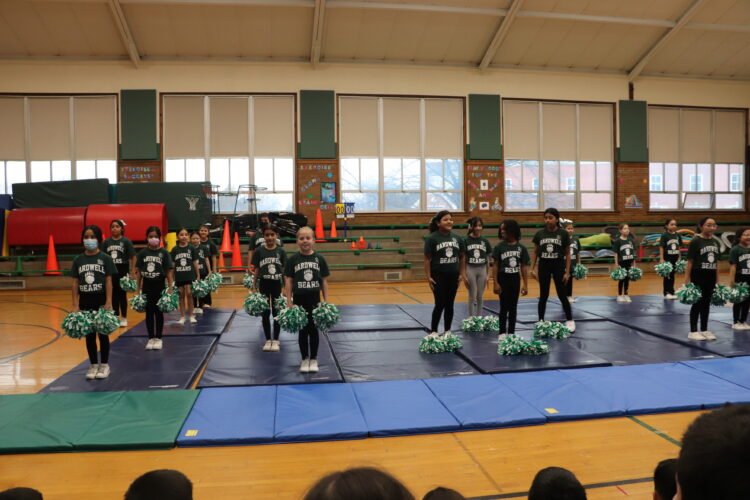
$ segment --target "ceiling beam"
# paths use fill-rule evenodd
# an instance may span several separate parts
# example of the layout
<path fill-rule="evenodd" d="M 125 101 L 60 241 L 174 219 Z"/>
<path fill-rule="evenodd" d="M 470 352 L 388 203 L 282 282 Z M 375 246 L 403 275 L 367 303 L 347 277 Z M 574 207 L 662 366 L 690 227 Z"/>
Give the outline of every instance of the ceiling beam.
<path fill-rule="evenodd" d="M 695 14 L 704 4 L 706 0 L 695 0 L 683 13 L 679 18 L 673 27 L 666 31 L 657 42 L 652 45 L 628 73 L 628 81 L 632 82 L 636 78 L 640 75 L 647 64 L 659 50 L 683 28 Z"/>
<path fill-rule="evenodd" d="M 325 18 L 326 0 L 315 0 L 315 5 L 314 12 L 310 61 L 315 69 L 320 61 L 320 55 L 325 23 Z"/>
<path fill-rule="evenodd" d="M 508 9 L 507 15 L 503 18 L 486 50 L 478 67 L 481 71 L 487 68 L 494 58 L 503 42 L 509 33 L 513 23 L 522 5 L 524 0 L 514 0 Z"/>
<path fill-rule="evenodd" d="M 120 4 L 119 0 L 109 0 L 108 4 L 113 15 L 114 20 L 122 41 L 133 65 L 138 68 L 141 60 L 139 52 L 129 27 L 127 20 Z"/>

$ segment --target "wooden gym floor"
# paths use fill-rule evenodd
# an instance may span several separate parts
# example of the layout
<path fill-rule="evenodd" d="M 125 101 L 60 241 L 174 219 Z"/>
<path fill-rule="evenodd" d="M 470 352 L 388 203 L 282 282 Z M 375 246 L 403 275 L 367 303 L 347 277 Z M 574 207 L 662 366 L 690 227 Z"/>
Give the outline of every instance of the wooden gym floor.
<path fill-rule="evenodd" d="M 369 465 L 384 468 L 402 480 L 418 498 L 437 485 L 455 488 L 467 497 L 494 498 L 524 498 L 535 472 L 552 465 L 570 468 L 588 488 L 588 499 L 650 499 L 652 493 L 651 474 L 659 460 L 677 456 L 682 433 L 699 412 L 688 412 L 625 418 L 602 419 L 495 430 L 333 442 L 209 448 L 180 448 L 164 451 L 132 451 L 0 456 L 0 491 L 15 486 L 30 486 L 42 491 L 46 499 L 121 499 L 132 479 L 151 469 L 174 468 L 183 471 L 194 482 L 196 500 L 220 498 L 226 500 L 299 499 L 314 480 L 328 472 L 353 466 Z M 85 358 L 84 343 L 59 336 L 59 326 L 70 305 L 70 290 L 0 292 L 0 394 L 34 393 Z M 432 296 L 425 282 L 401 283 L 332 283 L 330 300 L 335 304 L 404 303 L 431 303 Z M 614 295 L 616 285 L 607 277 L 592 277 L 575 284 L 575 295 Z M 239 308 L 246 291 L 239 287 L 225 287 L 214 297 L 214 306 Z M 662 281 L 651 274 L 631 286 L 631 294 L 660 294 Z M 531 279 L 529 297 L 538 297 L 538 285 Z M 132 326 L 144 316 L 130 311 L 129 320 Z M 461 288 L 457 300 L 466 301 L 466 290 Z"/>

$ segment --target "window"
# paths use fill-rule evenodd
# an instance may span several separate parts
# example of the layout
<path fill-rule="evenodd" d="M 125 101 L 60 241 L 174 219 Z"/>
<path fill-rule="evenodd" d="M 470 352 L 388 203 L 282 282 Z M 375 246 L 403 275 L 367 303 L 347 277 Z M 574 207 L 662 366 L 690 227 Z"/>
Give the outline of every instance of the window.
<path fill-rule="evenodd" d="M 342 201 L 355 203 L 356 211 L 431 211 L 443 209 L 463 210 L 463 102 L 456 98 L 436 99 L 341 96 L 339 100 L 340 169 Z"/>
<path fill-rule="evenodd" d="M 506 190 L 512 190 L 513 188 L 513 184 L 512 179 L 506 178 L 504 182 L 505 191 Z"/>
<path fill-rule="evenodd" d="M 745 111 L 692 108 L 679 108 L 651 106 L 649 111 L 650 197 L 650 210 L 690 209 L 695 210 L 721 209 L 726 210 L 742 210 L 744 197 L 743 179 L 745 142 Z M 653 182 L 658 177 L 660 182 Z"/>
<path fill-rule="evenodd" d="M 505 169 L 506 185 L 505 200 L 506 210 L 515 211 L 537 210 L 548 205 L 569 210 L 612 210 L 613 172 L 613 106 L 608 104 L 551 103 L 534 101 L 520 101 L 506 100 L 503 105 L 505 130 L 504 147 L 506 152 Z"/>
<path fill-rule="evenodd" d="M 76 173 L 77 179 L 87 179 L 104 178 L 108 179 L 110 183 L 117 183 L 117 162 L 114 160 L 83 160 L 76 162 Z"/>
<path fill-rule="evenodd" d="M 13 184 L 26 182 L 26 163 L 23 161 L 0 161 L 0 194 L 12 194 L 12 188 Z"/>
<path fill-rule="evenodd" d="M 289 211 L 294 209 L 294 141 L 294 98 L 290 96 L 263 96 L 251 95 L 229 96 L 186 95 L 164 95 L 164 116 L 165 180 L 175 182 L 210 182 L 215 190 L 221 193 L 218 197 L 218 211 L 225 213 L 246 212 L 254 208 L 259 211 Z"/>

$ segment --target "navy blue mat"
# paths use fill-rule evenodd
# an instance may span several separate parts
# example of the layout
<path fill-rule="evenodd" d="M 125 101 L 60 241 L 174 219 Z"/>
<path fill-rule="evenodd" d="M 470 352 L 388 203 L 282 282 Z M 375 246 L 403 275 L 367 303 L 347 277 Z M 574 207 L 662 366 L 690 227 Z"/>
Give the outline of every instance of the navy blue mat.
<path fill-rule="evenodd" d="M 312 384 L 303 385 L 280 386 L 277 393 L 275 427 L 275 441 L 280 442 L 290 442 L 365 438 L 369 434 L 351 384 Z"/>
<path fill-rule="evenodd" d="M 358 402 L 365 420 L 370 436 L 386 436 L 446 432 L 460 429 L 460 424 L 434 395 L 422 380 L 394 381 L 352 384 Z"/>
<path fill-rule="evenodd" d="M 685 305 L 676 300 L 665 300 L 662 295 L 630 295 L 632 303 L 616 303 L 616 297 L 606 296 L 584 296 L 578 297 L 576 302 L 572 306 L 574 310 L 580 310 L 606 318 L 629 318 L 645 316 L 683 315 L 689 314 L 690 306 Z"/>
<path fill-rule="evenodd" d="M 185 389 L 189 387 L 206 359 L 216 340 L 213 336 L 177 336 L 164 339 L 162 350 L 144 350 L 148 339 L 144 337 L 122 337 L 112 342 L 109 361 L 111 372 L 109 378 L 100 380 L 86 380 L 85 375 L 90 363 L 86 360 L 45 387 L 40 392 L 50 393 L 57 392 L 87 392 Z"/>
<path fill-rule="evenodd" d="M 226 330 L 221 336 L 219 340 L 219 344 L 236 343 L 248 343 L 263 344 L 266 340 L 263 332 L 261 318 L 248 315 L 244 310 L 238 310 Z M 297 345 L 299 335 L 281 331 L 279 339 L 283 345 Z"/>
<path fill-rule="evenodd" d="M 520 299 L 517 310 L 517 321 L 525 323 L 536 323 L 539 319 L 537 305 L 539 299 Z M 545 319 L 549 321 L 565 321 L 565 315 L 559 302 L 550 300 L 547 305 L 545 313 Z M 577 307 L 574 303 L 572 306 L 572 315 L 574 320 L 584 320 L 601 319 L 601 317 Z M 499 314 L 499 300 L 491 300 L 484 303 L 484 308 L 494 314 Z"/>
<path fill-rule="evenodd" d="M 714 360 L 696 361 L 682 363 L 685 365 L 746 388 L 750 390 L 750 357 L 734 357 Z"/>
<path fill-rule="evenodd" d="M 422 325 L 396 305 L 392 304 L 374 304 L 370 305 L 348 305 L 338 306 L 341 313 L 341 321 L 331 329 L 331 332 L 344 331 L 385 330 L 398 330 L 416 328 L 421 328 Z"/>
<path fill-rule="evenodd" d="M 411 317 L 429 332 L 431 325 L 431 317 L 434 306 L 433 304 L 399 304 L 398 307 L 402 309 L 405 313 Z M 466 318 L 466 309 L 464 304 L 456 303 L 454 307 L 454 316 L 451 328 L 454 332 L 460 330 L 461 321 Z M 439 323 L 439 331 L 441 334 L 444 330 L 444 324 L 442 316 Z"/>
<path fill-rule="evenodd" d="M 196 316 L 198 321 L 195 325 L 187 322 L 183 325 L 177 324 L 180 317 L 179 312 L 165 314 L 165 320 L 163 332 L 164 336 L 218 335 L 222 334 L 235 312 L 235 309 L 205 309 L 204 313 Z M 122 334 L 121 337 L 146 337 L 148 334 L 145 321 L 141 321 Z"/>
<path fill-rule="evenodd" d="M 541 424 L 546 422 L 546 417 L 503 384 L 493 377 L 488 375 L 457 377 L 424 380 L 433 393 L 458 421 L 463 429 L 475 429 L 504 427 Z"/>

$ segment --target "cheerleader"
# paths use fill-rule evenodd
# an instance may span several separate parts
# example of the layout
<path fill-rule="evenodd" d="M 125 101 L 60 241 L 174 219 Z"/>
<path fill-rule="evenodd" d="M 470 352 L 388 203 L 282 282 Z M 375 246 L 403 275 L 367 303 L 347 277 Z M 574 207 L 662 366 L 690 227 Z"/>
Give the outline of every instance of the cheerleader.
<path fill-rule="evenodd" d="M 528 250 L 520 243 L 521 233 L 520 227 L 515 220 L 507 220 L 501 223 L 498 233 L 500 241 L 494 248 L 492 254 L 494 262 L 494 293 L 499 294 L 500 304 L 499 321 L 500 325 L 499 332 L 499 340 L 505 338 L 507 334 L 515 334 L 515 329 L 519 294 L 525 296 L 528 292 L 527 274 L 530 261 Z"/>
<path fill-rule="evenodd" d="M 296 236 L 299 252 L 291 255 L 284 266 L 285 288 L 285 294 L 288 306 L 294 304 L 302 307 L 307 313 L 308 320 L 307 324 L 299 333 L 299 345 L 302 357 L 300 372 L 319 372 L 317 357 L 319 344 L 319 333 L 312 316 L 312 312 L 320 302 L 321 291 L 324 301 L 328 302 L 328 288 L 327 277 L 331 274 L 323 256 L 314 252 L 314 231 L 308 226 L 299 229 Z"/>
<path fill-rule="evenodd" d="M 743 228 L 736 231 L 736 244 L 731 250 L 729 255 L 730 271 L 730 282 L 733 286 L 739 283 L 744 283 L 750 285 L 750 228 Z M 744 302 L 733 305 L 733 324 L 732 328 L 735 330 L 746 330 L 750 329 L 750 325 L 747 324 L 748 311 L 750 310 L 750 296 Z"/>
<path fill-rule="evenodd" d="M 665 231 L 662 233 L 660 241 L 661 256 L 660 263 L 667 262 L 672 263 L 673 269 L 668 277 L 663 278 L 663 294 L 665 299 L 670 300 L 676 299 L 674 284 L 675 272 L 674 267 L 676 263 L 680 258 L 681 252 L 681 247 L 683 243 L 681 236 L 677 231 L 677 221 L 673 217 L 666 220 L 664 227 Z"/>
<path fill-rule="evenodd" d="M 216 244 L 209 238 L 210 231 L 209 233 L 210 224 L 204 224 L 199 229 L 198 233 L 205 252 L 210 261 L 210 270 L 217 270 L 218 248 Z M 199 300 L 199 303 L 202 314 L 204 308 L 212 308 L 212 300 L 211 293 L 208 293 L 205 297 Z"/>
<path fill-rule="evenodd" d="M 580 263 L 580 242 L 578 237 L 574 236 L 574 226 L 572 221 L 567 219 L 563 221 L 562 226 L 568 233 L 570 237 L 570 259 L 571 261 L 570 268 L 572 272 L 576 265 Z M 573 296 L 573 280 L 571 276 L 566 283 L 566 294 L 570 303 L 576 302 L 576 300 Z"/>
<path fill-rule="evenodd" d="M 181 317 L 178 323 L 183 326 L 188 316 L 191 324 L 198 323 L 193 313 L 193 303 L 191 290 L 192 282 L 196 280 L 198 275 L 199 259 L 200 259 L 198 250 L 189 243 L 189 231 L 185 228 L 180 228 L 177 232 L 178 243 L 171 250 L 170 255 L 175 266 L 174 274 L 174 278 L 179 294 L 179 308 Z"/>
<path fill-rule="evenodd" d="M 473 217 L 467 221 L 469 227 L 467 235 L 465 239 L 465 244 L 467 259 L 466 274 L 468 282 L 468 317 L 475 316 L 481 316 L 483 313 L 483 295 L 485 287 L 489 283 L 488 279 L 490 274 L 490 261 L 489 257 L 492 252 L 492 248 L 488 240 L 482 236 L 483 226 L 483 220 L 479 217 Z"/>
<path fill-rule="evenodd" d="M 120 287 L 120 279 L 124 277 L 129 277 L 130 270 L 135 268 L 136 253 L 132 241 L 125 237 L 125 222 L 120 219 L 111 220 L 110 227 L 111 237 L 107 238 L 103 243 L 101 249 L 103 252 L 110 256 L 116 267 L 117 273 L 112 276 L 112 298 L 113 312 L 120 317 L 120 326 L 124 327 L 128 325 L 127 320 L 127 293 Z"/>
<path fill-rule="evenodd" d="M 444 210 L 437 213 L 431 220 L 429 228 L 430 234 L 425 238 L 424 249 L 424 264 L 428 283 L 433 293 L 435 303 L 431 320 L 431 336 L 436 337 L 441 315 L 444 315 L 444 333 L 449 335 L 454 313 L 454 302 L 460 280 L 468 285 L 465 275 L 466 264 L 464 238 L 452 232 L 453 222 L 451 212 Z"/>
<path fill-rule="evenodd" d="M 698 224 L 697 231 L 688 248 L 685 285 L 691 282 L 699 287 L 702 293 L 699 301 L 691 306 L 690 313 L 690 332 L 687 339 L 694 340 L 715 340 L 716 336 L 711 332 L 707 330 L 712 295 L 718 280 L 718 262 L 720 251 L 716 240 L 713 236 L 717 228 L 716 220 L 712 217 L 703 217 Z M 698 322 L 700 318 L 700 330 Z"/>
<path fill-rule="evenodd" d="M 102 231 L 97 225 L 87 225 L 82 232 L 82 241 L 85 251 L 74 258 L 71 271 L 72 281 L 72 306 L 73 312 L 84 311 L 97 311 L 100 307 L 111 308 L 112 300 L 112 276 L 116 274 L 117 270 L 110 256 L 100 251 L 100 246 L 102 242 Z M 104 379 L 110 375 L 110 368 L 108 364 L 110 345 L 109 336 L 95 332 L 86 335 L 86 345 L 90 366 L 85 375 L 86 379 Z M 97 350 L 97 336 L 101 351 L 99 357 Z"/>
<path fill-rule="evenodd" d="M 571 332 L 575 332 L 575 323 L 572 319 L 572 310 L 566 295 L 565 284 L 570 278 L 570 267 L 571 261 L 570 248 L 570 238 L 568 232 L 560 227 L 560 214 L 556 208 L 547 208 L 544 213 L 544 221 L 545 227 L 537 232 L 533 238 L 534 250 L 531 275 L 539 281 L 540 291 L 538 310 L 539 320 L 543 322 L 545 314 L 547 302 L 549 295 L 550 281 L 554 280 L 556 291 L 564 311 L 566 319 L 566 326 Z"/>
<path fill-rule="evenodd" d="M 190 239 L 191 243 L 196 249 L 198 253 L 198 271 L 199 279 L 204 280 L 211 272 L 211 263 L 208 257 L 209 248 L 201 243 L 200 236 L 197 231 L 192 231 Z M 193 314 L 202 314 L 203 312 L 199 305 L 199 299 L 193 295 Z"/>
<path fill-rule="evenodd" d="M 270 217 L 269 213 L 262 213 L 259 217 L 260 225 L 255 231 L 246 233 L 249 235 L 248 256 L 247 260 L 248 264 L 248 274 L 253 274 L 253 270 L 250 268 L 253 258 L 254 251 L 265 244 L 264 229 L 267 226 L 271 225 Z M 278 228 L 277 231 L 277 239 L 276 246 L 282 248 L 283 248 L 283 243 L 278 234 Z"/>
<path fill-rule="evenodd" d="M 164 320 L 163 312 L 157 308 L 157 303 L 165 287 L 165 278 L 168 282 L 168 286 L 173 287 L 174 266 L 170 254 L 165 248 L 160 247 L 161 239 L 161 230 L 156 226 L 150 226 L 146 233 L 147 247 L 141 250 L 137 256 L 136 267 L 138 271 L 138 290 L 146 295 L 146 325 L 149 339 L 145 348 L 149 350 L 157 350 L 162 349 L 163 345 L 162 337 Z"/>
<path fill-rule="evenodd" d="M 285 251 L 277 245 L 278 241 L 278 229 L 273 225 L 267 225 L 263 230 L 264 244 L 256 246 L 252 254 L 252 262 L 255 288 L 269 299 L 271 308 L 265 310 L 262 315 L 262 323 L 266 341 L 263 347 L 263 351 L 272 351 L 276 352 L 280 350 L 279 336 L 280 332 L 280 326 L 277 320 L 278 309 L 275 300 L 281 295 L 283 283 L 283 272 L 287 259 Z M 271 332 L 270 316 L 272 311 L 274 317 L 273 332 Z"/>
<path fill-rule="evenodd" d="M 612 248 L 617 258 L 617 262 L 618 266 L 629 271 L 631 269 L 635 259 L 635 248 L 628 224 L 622 223 L 618 225 L 620 236 L 613 241 Z M 626 275 L 624 279 L 618 281 L 618 291 L 617 302 L 628 303 L 632 302 L 628 294 L 630 278 Z"/>

